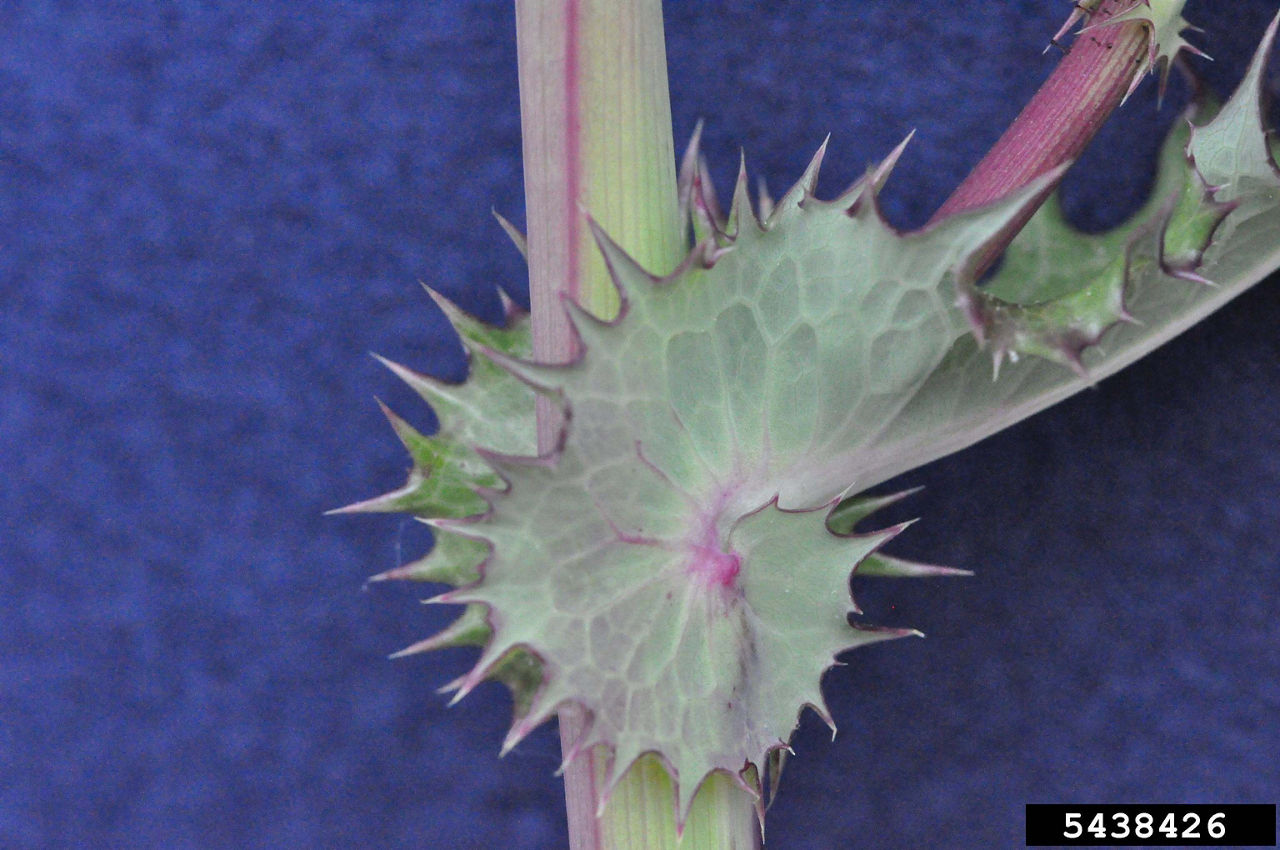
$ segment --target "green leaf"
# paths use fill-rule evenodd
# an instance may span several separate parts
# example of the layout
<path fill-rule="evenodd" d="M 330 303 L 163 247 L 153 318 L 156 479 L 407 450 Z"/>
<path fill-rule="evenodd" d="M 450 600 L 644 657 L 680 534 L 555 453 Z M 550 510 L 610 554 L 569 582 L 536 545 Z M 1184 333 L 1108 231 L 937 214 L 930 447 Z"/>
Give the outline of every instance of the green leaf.
<path fill-rule="evenodd" d="M 1086 375 L 1073 374 L 1055 363 L 1033 357 L 1003 368 L 998 381 L 992 381 L 989 357 L 972 338 L 960 341 L 871 448 L 860 485 L 867 487 L 965 447 L 1067 397 L 1121 369 L 1204 318 L 1280 267 L 1280 179 L 1270 159 L 1259 110 L 1263 69 L 1275 37 L 1278 18 L 1271 25 L 1249 71 L 1234 97 L 1211 121 L 1195 130 L 1190 141 L 1191 160 L 1175 160 L 1166 148 L 1157 185 L 1158 194 L 1137 217 L 1110 237 L 1085 237 L 1050 219 L 1019 235 L 1010 251 L 1044 257 L 1043 266 L 1102 268 L 1102 272 L 1080 278 L 1086 286 L 1124 260 L 1113 254 L 1104 266 L 1099 258 L 1080 260 L 1082 245 L 1092 251 L 1107 238 L 1133 246 L 1137 257 L 1125 288 L 1126 308 L 1140 324 L 1115 326 L 1098 344 L 1080 355 Z M 1016 297 L 1018 284 L 1003 270 L 988 290 Z M 1064 287 L 1060 281 L 1044 287 L 1030 286 L 1029 295 Z M 1225 206 L 1231 208 L 1216 229 L 1210 226 Z M 1206 198 L 1205 186 L 1218 187 Z"/>
<path fill-rule="evenodd" d="M 854 535 L 855 525 L 897 498 L 858 495 L 882 481 L 981 439 L 1108 376 L 1205 316 L 1280 265 L 1280 182 L 1258 119 L 1262 66 L 1277 29 L 1274 22 L 1240 91 L 1212 120 L 1166 146 L 1154 198 L 1121 229 L 1092 237 L 1071 230 L 1054 201 L 1044 207 L 1010 248 L 1003 268 L 985 288 L 973 280 L 974 261 L 1053 176 L 989 207 L 950 218 L 920 233 L 897 234 L 879 215 L 876 199 L 897 152 L 833 203 L 812 196 L 822 155 L 761 220 L 749 207 L 744 170 L 727 215 L 716 205 L 695 149 L 686 158 L 681 198 L 699 242 L 676 272 L 659 279 L 597 229 L 597 241 L 622 305 L 618 318 L 604 322 L 568 304 L 581 343 L 578 359 L 560 366 L 529 362 L 524 325 L 488 329 L 444 304 L 472 354 L 470 380 L 451 386 L 390 366 L 437 407 L 440 433 L 426 438 L 391 417 L 416 463 L 408 485 L 379 506 L 446 518 L 434 555 L 390 574 L 453 584 L 437 601 L 468 605 L 460 624 L 419 648 L 486 640 L 476 667 L 456 683 L 459 698 L 489 677 L 509 682 L 516 694 L 516 718 L 504 750 L 567 703 L 592 718 L 574 752 L 604 745 L 613 754 L 602 795 L 643 752 L 656 753 L 677 779 L 681 811 L 708 774 L 725 773 L 746 786 L 776 763 L 806 705 L 827 718 L 819 684 L 840 651 L 913 632 L 852 627 L 849 575 L 916 576 L 959 572 L 897 559 L 878 550 L 906 525 Z M 534 457 L 534 391 L 563 408 L 565 424 L 556 451 Z"/>

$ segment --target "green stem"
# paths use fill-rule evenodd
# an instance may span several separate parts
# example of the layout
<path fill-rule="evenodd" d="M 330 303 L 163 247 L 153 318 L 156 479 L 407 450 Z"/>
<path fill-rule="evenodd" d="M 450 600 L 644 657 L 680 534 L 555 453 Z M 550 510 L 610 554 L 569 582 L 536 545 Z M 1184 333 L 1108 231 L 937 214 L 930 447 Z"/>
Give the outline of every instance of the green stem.
<path fill-rule="evenodd" d="M 516 0 L 516 18 L 525 179 L 528 256 L 535 359 L 562 363 L 574 357 L 574 338 L 560 299 L 566 294 L 600 318 L 612 319 L 620 305 L 587 223 L 588 214 L 642 265 L 659 274 L 672 270 L 687 252 L 679 212 L 660 0 Z M 572 850 L 653 850 L 678 844 L 673 782 L 656 758 L 646 756 L 621 778 L 600 818 L 595 814 L 607 763 L 607 753 L 600 747 L 571 761 L 564 774 Z M 682 850 L 758 847 L 759 838 L 752 798 L 724 777 L 712 777 L 695 798 L 684 832 Z M 549 403 L 538 410 L 539 450 L 547 453 L 555 448 L 563 424 Z M 567 754 L 587 726 L 580 712 L 568 707 L 560 713 L 562 746 Z"/>

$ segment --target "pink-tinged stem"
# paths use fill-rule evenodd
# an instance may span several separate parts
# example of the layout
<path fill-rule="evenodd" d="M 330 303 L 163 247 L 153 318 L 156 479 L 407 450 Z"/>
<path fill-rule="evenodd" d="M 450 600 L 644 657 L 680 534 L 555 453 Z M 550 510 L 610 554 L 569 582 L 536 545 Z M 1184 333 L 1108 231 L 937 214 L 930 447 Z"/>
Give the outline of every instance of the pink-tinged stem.
<path fill-rule="evenodd" d="M 660 0 L 516 0 L 516 15 L 534 356 L 541 362 L 565 362 L 572 359 L 574 340 L 560 299 L 566 294 L 600 318 L 613 318 L 620 304 L 586 222 L 588 214 L 641 264 L 657 273 L 667 273 L 683 258 L 684 248 L 678 210 Z M 544 403 L 539 409 L 539 445 L 545 452 L 554 446 L 561 426 L 554 410 Z"/>
<path fill-rule="evenodd" d="M 559 302 L 561 293 L 581 298 L 580 260 L 583 226 L 577 206 L 581 200 L 582 166 L 581 162 L 580 43 L 581 0 L 564 0 L 558 4 L 523 0 L 516 3 L 518 65 L 520 90 L 532 328 L 535 358 L 543 362 L 566 362 L 573 358 L 573 342 L 567 317 Z M 538 398 L 538 450 L 545 452 L 553 448 L 561 425 L 557 412 L 542 398 Z"/>
<path fill-rule="evenodd" d="M 1142 23 L 1127 22 L 1093 29 L 1077 37 L 1066 56 L 1002 136 L 930 220 L 930 224 L 1002 198 L 1062 164 L 1077 159 L 1127 93 L 1136 75 L 1143 71 L 1148 57 L 1149 33 Z M 1031 209 L 1008 226 L 1006 238 L 987 251 L 980 264 L 984 270 L 995 260 L 1035 211 Z M 1089 22 L 1098 25 L 1142 0 L 1104 0 Z"/>

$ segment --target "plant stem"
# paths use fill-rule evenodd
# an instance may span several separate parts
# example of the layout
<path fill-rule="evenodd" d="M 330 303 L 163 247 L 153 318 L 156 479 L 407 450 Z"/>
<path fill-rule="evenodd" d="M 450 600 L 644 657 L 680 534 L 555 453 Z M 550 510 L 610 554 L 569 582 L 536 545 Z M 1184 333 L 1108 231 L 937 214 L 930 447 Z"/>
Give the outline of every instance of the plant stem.
<path fill-rule="evenodd" d="M 1140 23 L 1126 22 L 1093 30 L 1078 37 L 1055 70 L 997 142 L 930 220 L 931 224 L 952 215 L 990 203 L 1022 187 L 1064 163 L 1075 160 L 1126 96 L 1136 75 L 1143 71 L 1148 55 L 1149 29 Z M 1009 225 L 1004 240 L 990 248 L 979 263 L 980 270 L 990 266 L 1035 211 L 1033 207 Z M 1142 0 L 1104 0 L 1092 16 L 1090 23 L 1097 25 L 1135 5 Z"/>
<path fill-rule="evenodd" d="M 612 319 L 619 309 L 618 298 L 585 220 L 587 213 L 642 265 L 656 273 L 667 273 L 683 259 L 686 248 L 678 206 L 661 0 L 516 0 L 516 13 L 534 356 L 542 362 L 568 362 L 575 353 L 571 327 L 560 300 L 566 294 L 599 318 Z M 571 849 L 576 850 L 647 850 L 676 846 L 674 786 L 660 762 L 645 756 L 622 778 L 600 818 L 595 809 L 607 766 L 607 753 L 599 747 L 574 759 L 564 771 Z M 723 777 L 714 777 L 695 798 L 681 848 L 756 848 L 759 834 L 751 798 Z M 542 453 L 555 449 L 562 426 L 557 410 L 539 398 L 537 443 Z M 560 712 L 561 745 L 568 754 L 587 726 L 580 711 L 568 707 Z"/>
<path fill-rule="evenodd" d="M 673 145 L 660 3 L 653 0 L 517 0 L 516 13 L 534 356 L 544 362 L 567 362 L 574 355 L 572 334 L 559 298 L 565 293 L 595 315 L 608 320 L 616 314 L 619 302 L 589 231 L 585 214 L 593 216 L 617 242 L 649 269 L 665 274 L 683 258 L 684 250 L 676 193 Z M 554 444 L 560 422 L 540 409 L 539 442 L 545 450 Z"/>

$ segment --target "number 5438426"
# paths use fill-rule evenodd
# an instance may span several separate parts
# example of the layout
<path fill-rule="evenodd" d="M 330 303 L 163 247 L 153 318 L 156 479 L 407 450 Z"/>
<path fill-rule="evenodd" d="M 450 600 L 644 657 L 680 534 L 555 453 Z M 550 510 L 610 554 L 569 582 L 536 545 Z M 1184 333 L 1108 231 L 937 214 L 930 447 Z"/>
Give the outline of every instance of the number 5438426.
<path fill-rule="evenodd" d="M 1159 834 L 1162 838 L 1173 839 L 1222 838 L 1226 832 L 1225 813 L 1217 812 L 1205 819 L 1195 812 L 1183 812 L 1180 819 L 1175 812 L 1167 812 L 1157 821 L 1157 815 L 1147 812 L 1131 813 L 1121 811 L 1109 813 L 1097 812 L 1085 823 L 1086 814 L 1079 812 L 1066 812 L 1063 836 L 1068 839 L 1081 838 L 1087 831 L 1091 836 L 1102 839 L 1149 838 Z"/>

